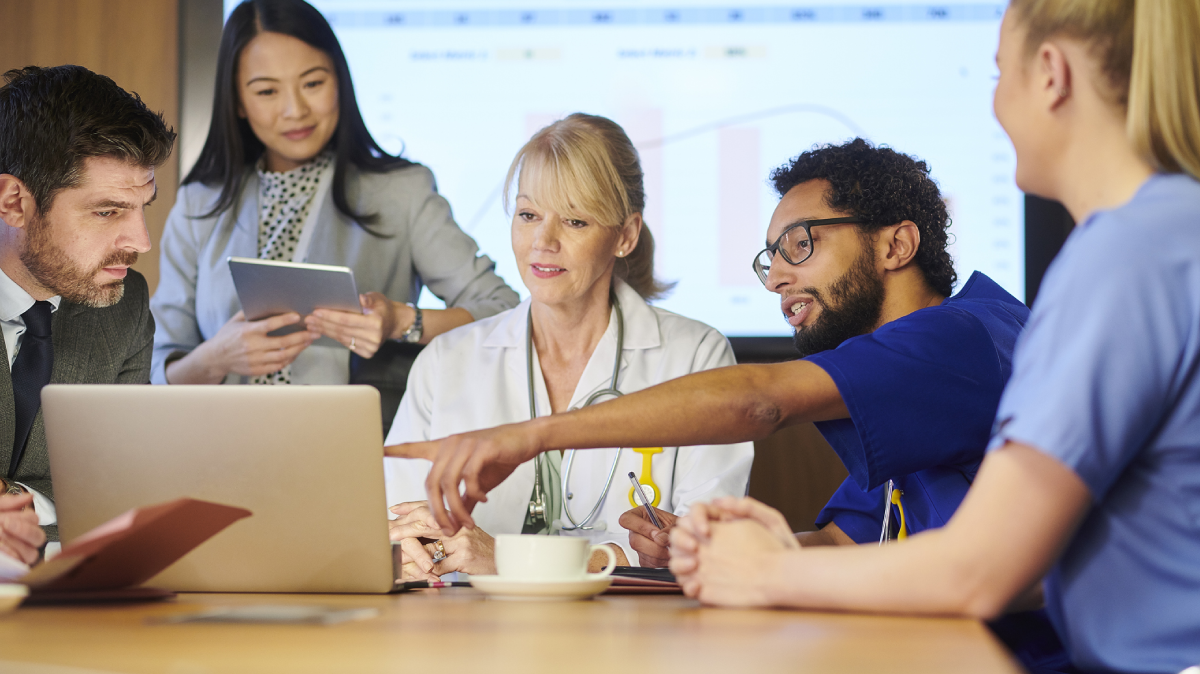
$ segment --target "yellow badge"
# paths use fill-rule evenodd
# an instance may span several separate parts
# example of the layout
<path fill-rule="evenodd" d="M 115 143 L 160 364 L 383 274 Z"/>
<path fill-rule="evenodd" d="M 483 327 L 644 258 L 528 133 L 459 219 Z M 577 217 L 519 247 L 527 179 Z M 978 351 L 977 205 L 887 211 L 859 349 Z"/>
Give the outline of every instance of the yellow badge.
<path fill-rule="evenodd" d="M 650 502 L 651 507 L 657 507 L 661 501 L 661 490 L 653 480 L 652 469 L 652 458 L 654 454 L 662 453 L 664 448 L 656 447 L 654 448 L 632 448 L 633 451 L 642 455 L 642 465 L 641 474 L 638 480 L 643 487 L 644 492 L 649 490 Z M 632 485 L 629 491 L 629 502 L 635 508 L 642 506 L 635 499 Z"/>

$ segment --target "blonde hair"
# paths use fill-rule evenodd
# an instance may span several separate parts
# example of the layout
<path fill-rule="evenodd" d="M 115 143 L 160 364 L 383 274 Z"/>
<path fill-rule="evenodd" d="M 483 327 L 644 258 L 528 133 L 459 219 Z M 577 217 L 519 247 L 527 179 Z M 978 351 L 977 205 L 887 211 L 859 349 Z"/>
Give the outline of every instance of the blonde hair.
<path fill-rule="evenodd" d="M 599 220 L 599 225 L 616 229 L 622 227 L 629 217 L 644 212 L 645 196 L 642 171 L 636 149 L 621 127 L 607 118 L 579 113 L 575 113 L 540 130 L 521 148 L 512 162 L 505 181 L 504 202 L 507 211 L 510 207 L 510 196 L 514 180 L 525 174 L 525 169 L 538 169 L 542 204 L 565 217 L 586 214 Z M 646 300 L 660 298 L 672 289 L 674 284 L 660 281 L 654 277 L 654 239 L 644 221 L 638 241 L 633 251 L 618 259 L 613 272 Z"/>
<path fill-rule="evenodd" d="M 1135 149 L 1160 172 L 1183 172 L 1200 181 L 1200 49 L 1200 4 L 1195 0 L 1010 0 L 1026 31 L 1026 50 L 1032 52 L 1049 37 L 1061 35 L 1085 41 L 1099 64 L 1111 99 L 1126 108 L 1126 132 Z"/>

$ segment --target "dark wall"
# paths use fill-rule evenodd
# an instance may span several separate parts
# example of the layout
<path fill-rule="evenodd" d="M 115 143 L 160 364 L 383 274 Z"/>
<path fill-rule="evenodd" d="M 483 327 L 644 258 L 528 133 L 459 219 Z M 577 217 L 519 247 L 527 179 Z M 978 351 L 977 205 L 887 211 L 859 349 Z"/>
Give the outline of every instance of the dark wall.
<path fill-rule="evenodd" d="M 1025 201 L 1026 218 L 1025 237 L 1026 271 L 1026 305 L 1032 306 L 1047 268 L 1062 246 L 1075 224 L 1067 210 L 1058 202 L 1026 194 Z"/>

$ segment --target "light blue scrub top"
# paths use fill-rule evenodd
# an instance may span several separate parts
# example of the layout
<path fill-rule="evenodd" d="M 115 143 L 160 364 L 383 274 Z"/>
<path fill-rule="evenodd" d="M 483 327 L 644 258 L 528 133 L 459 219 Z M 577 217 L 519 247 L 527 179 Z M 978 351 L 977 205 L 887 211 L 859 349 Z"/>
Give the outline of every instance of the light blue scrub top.
<path fill-rule="evenodd" d="M 1200 184 L 1184 175 L 1157 175 L 1148 180 L 1128 203 L 1112 210 L 1095 214 L 1075 230 L 1048 272 L 1014 356 L 1014 372 L 1000 403 L 992 451 L 1010 440 L 1034 446 L 1074 470 L 1090 489 L 1094 505 L 1071 543 L 1044 581 L 1048 611 L 1075 664 L 1086 670 L 1173 673 L 1200 662 Z"/>

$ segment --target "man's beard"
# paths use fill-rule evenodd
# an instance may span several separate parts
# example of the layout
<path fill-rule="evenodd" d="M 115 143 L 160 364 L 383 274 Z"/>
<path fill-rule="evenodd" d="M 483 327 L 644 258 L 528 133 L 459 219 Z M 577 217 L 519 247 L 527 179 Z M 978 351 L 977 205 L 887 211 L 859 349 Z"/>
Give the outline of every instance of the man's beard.
<path fill-rule="evenodd" d="M 112 306 L 122 300 L 124 289 L 124 279 L 118 279 L 102 284 L 95 280 L 98 273 L 106 267 L 131 265 L 137 261 L 137 253 L 130 251 L 115 251 L 90 270 L 83 270 L 52 240 L 49 223 L 37 216 L 28 226 L 26 239 L 19 253 L 19 258 L 29 272 L 38 283 L 70 302 L 96 308 Z"/>
<path fill-rule="evenodd" d="M 804 289 L 823 310 L 811 326 L 798 328 L 794 334 L 794 345 L 802 358 L 837 347 L 846 340 L 869 332 L 877 325 L 881 315 L 885 294 L 882 278 L 875 269 L 874 250 L 864 245 L 862 252 L 852 265 L 850 269 L 830 285 L 828 292 L 830 304 L 816 288 L 809 287 Z"/>

